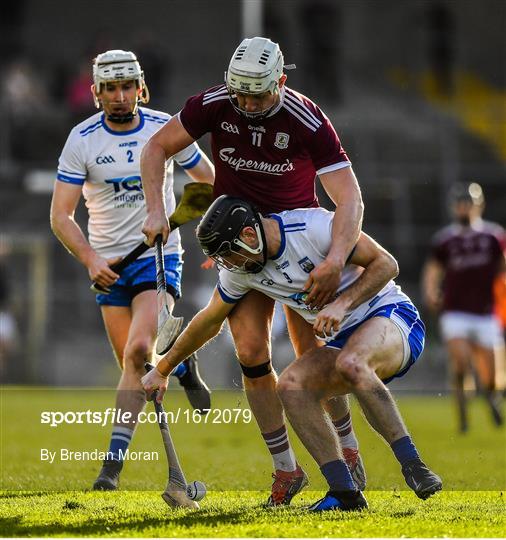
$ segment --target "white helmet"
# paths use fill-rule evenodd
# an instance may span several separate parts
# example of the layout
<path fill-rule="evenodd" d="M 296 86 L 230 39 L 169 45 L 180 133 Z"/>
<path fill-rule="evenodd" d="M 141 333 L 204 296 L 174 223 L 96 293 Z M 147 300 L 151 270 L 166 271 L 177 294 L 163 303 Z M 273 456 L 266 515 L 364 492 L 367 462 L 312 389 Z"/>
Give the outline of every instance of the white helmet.
<path fill-rule="evenodd" d="M 120 50 L 110 50 L 100 54 L 95 58 L 93 66 L 93 78 L 95 86 L 94 99 L 96 107 L 99 108 L 100 106 L 97 96 L 101 91 L 101 85 L 108 82 L 128 80 L 135 80 L 138 88 L 143 89 L 139 100 L 143 103 L 149 102 L 149 92 L 144 79 L 144 75 L 136 56 L 133 52 Z"/>
<path fill-rule="evenodd" d="M 269 38 L 255 37 L 250 39 L 244 39 L 233 54 L 226 75 L 226 84 L 230 94 L 236 91 L 247 94 L 259 94 L 268 91 L 273 94 L 279 91 L 278 83 L 283 73 L 283 56 L 278 44 L 273 42 Z"/>

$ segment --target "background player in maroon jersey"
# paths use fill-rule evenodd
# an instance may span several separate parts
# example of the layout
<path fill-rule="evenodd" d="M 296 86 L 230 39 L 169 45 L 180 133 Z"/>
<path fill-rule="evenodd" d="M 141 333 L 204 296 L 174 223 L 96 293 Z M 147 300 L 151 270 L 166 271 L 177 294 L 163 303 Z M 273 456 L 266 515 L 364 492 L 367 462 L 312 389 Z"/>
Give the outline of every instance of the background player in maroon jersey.
<path fill-rule="evenodd" d="M 163 165 L 166 159 L 206 133 L 210 133 L 215 170 L 214 196 L 228 194 L 242 198 L 254 204 L 264 213 L 318 205 L 315 188 L 316 175 L 339 210 L 334 219 L 332 233 L 333 243 L 326 259 L 316 267 L 302 257 L 300 262 L 309 274 L 304 288 L 309 291 L 306 301 L 308 308 L 321 308 L 331 300 L 339 284 L 343 267 L 358 238 L 361 226 L 363 207 L 359 186 L 350 162 L 330 121 L 311 100 L 285 86 L 286 76 L 283 72 L 283 57 L 278 45 L 265 38 L 244 39 L 232 56 L 226 75 L 226 83 L 211 88 L 189 99 L 179 114 L 159 130 L 142 150 L 141 171 L 148 212 L 143 229 L 150 246 L 160 232 L 167 239 L 169 228 L 162 197 Z M 297 464 L 289 443 L 282 406 L 276 393 L 276 376 L 271 367 L 271 347 L 270 338 L 274 301 L 257 291 L 251 291 L 234 309 L 228 320 L 242 370 L 245 390 L 251 407 L 274 461 L 275 474 L 270 504 L 288 504 L 306 481 L 305 474 Z M 332 400 L 333 416 L 350 469 L 363 490 L 365 480 L 345 398 Z M 289 333 L 297 356 L 318 344 L 310 326 L 294 312 L 286 312 Z M 290 280 L 288 267 L 284 276 Z"/>
<path fill-rule="evenodd" d="M 484 197 L 481 187 L 476 183 L 463 186 L 457 186 L 453 195 L 452 211 L 456 222 L 440 230 L 434 237 L 432 251 L 423 271 L 423 290 L 426 303 L 430 309 L 441 312 L 440 324 L 442 336 L 445 341 L 452 368 L 454 388 L 458 407 L 460 432 L 468 430 L 466 399 L 463 382 L 473 366 L 476 371 L 480 388 L 487 400 L 495 423 L 501 425 L 503 420 L 498 403 L 499 396 L 496 391 L 496 349 L 504 343 L 498 321 L 494 315 L 494 304 L 493 287 L 496 276 L 505 269 L 504 244 L 504 230 L 498 225 L 483 221 L 481 217 L 484 207 Z"/>

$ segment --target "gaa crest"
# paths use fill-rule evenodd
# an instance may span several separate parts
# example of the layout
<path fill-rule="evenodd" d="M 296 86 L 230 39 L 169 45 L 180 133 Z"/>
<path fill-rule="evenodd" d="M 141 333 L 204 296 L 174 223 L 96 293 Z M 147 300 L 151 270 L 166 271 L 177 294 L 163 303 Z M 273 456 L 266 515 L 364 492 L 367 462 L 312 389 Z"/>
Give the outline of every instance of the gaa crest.
<path fill-rule="evenodd" d="M 277 132 L 274 144 L 277 148 L 282 149 L 286 149 L 288 146 L 288 144 L 290 136 L 287 134 L 283 132 Z"/>

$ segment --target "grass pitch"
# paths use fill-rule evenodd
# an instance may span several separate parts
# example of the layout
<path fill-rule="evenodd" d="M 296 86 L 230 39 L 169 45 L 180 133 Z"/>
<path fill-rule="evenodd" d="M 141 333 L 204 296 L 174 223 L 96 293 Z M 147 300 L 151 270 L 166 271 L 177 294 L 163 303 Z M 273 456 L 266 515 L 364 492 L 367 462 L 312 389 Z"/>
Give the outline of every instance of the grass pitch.
<path fill-rule="evenodd" d="M 420 501 L 405 485 L 397 463 L 386 445 L 368 427 L 354 406 L 353 417 L 368 475 L 367 498 L 371 509 L 362 512 L 309 515 L 303 507 L 322 496 L 325 486 L 318 469 L 292 433 L 291 438 L 299 460 L 310 476 L 311 486 L 293 500 L 291 508 L 265 509 L 261 504 L 266 500 L 270 483 L 271 463 L 255 425 L 239 415 L 237 422 L 227 422 L 224 413 L 215 415 L 221 422 L 195 423 L 191 414 L 183 413 L 171 428 L 176 447 L 188 480 L 198 479 L 205 482 L 209 491 L 198 512 L 170 509 L 160 497 L 166 482 L 166 464 L 157 426 L 153 424 L 139 426 L 131 449 L 140 452 L 159 452 L 159 460 L 126 462 L 119 492 L 97 493 L 88 491 L 101 465 L 95 461 L 63 461 L 56 458 L 53 464 L 41 460 L 41 448 L 57 452 L 62 448 L 78 451 L 106 450 L 111 426 L 72 424 L 52 428 L 40 423 L 41 411 L 102 411 L 114 404 L 114 391 L 106 390 L 20 388 L 4 387 L 1 391 L 0 484 L 0 530 L 3 536 L 196 537 L 424 537 L 439 536 L 462 537 L 503 537 L 506 529 L 506 508 L 503 494 L 506 486 L 506 432 L 492 427 L 484 405 L 476 400 L 471 406 L 471 432 L 465 436 L 456 435 L 452 403 L 448 397 L 403 397 L 399 399 L 400 408 L 425 461 L 443 477 L 445 491 L 426 501 Z M 243 393 L 214 392 L 212 406 L 222 411 L 248 408 Z M 174 412 L 187 410 L 186 400 L 181 392 L 171 391 L 165 400 L 166 408 Z"/>

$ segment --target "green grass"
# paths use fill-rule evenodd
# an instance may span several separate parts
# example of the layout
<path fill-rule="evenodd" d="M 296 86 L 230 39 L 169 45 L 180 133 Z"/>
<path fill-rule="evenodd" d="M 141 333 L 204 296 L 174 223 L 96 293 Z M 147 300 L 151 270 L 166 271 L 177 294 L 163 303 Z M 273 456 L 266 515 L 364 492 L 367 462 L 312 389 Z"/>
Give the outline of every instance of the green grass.
<path fill-rule="evenodd" d="M 152 424 L 140 425 L 131 448 L 138 451 L 159 451 L 159 461 L 127 461 L 122 475 L 120 492 L 94 494 L 89 488 L 99 470 L 99 462 L 81 461 L 46 463 L 40 461 L 40 449 L 106 450 L 111 426 L 70 425 L 53 428 L 40 423 L 40 411 L 104 410 L 114 402 L 114 391 L 108 390 L 22 388 L 4 387 L 1 391 L 0 480 L 0 529 L 3 536 L 223 537 L 395 537 L 403 536 L 502 537 L 506 528 L 504 492 L 506 485 L 505 431 L 492 427 L 485 408 L 480 401 L 473 402 L 471 412 L 471 432 L 465 436 L 456 435 L 453 405 L 447 397 L 403 397 L 399 399 L 400 408 L 425 461 L 443 477 L 445 491 L 427 501 L 420 501 L 406 488 L 397 464 L 388 447 L 370 430 L 355 407 L 352 415 L 369 477 L 366 495 L 371 509 L 361 513 L 336 513 L 314 516 L 304 511 L 304 506 L 320 497 L 325 489 L 319 470 L 292 433 L 291 437 L 297 456 L 311 478 L 310 490 L 298 495 L 290 508 L 270 510 L 262 508 L 270 486 L 271 462 L 254 423 L 218 424 L 186 423 L 184 413 L 171 429 L 182 464 L 189 480 L 198 479 L 205 482 L 209 491 L 198 512 L 170 509 L 160 497 L 166 482 L 166 465 L 157 426 Z M 248 408 L 242 393 L 214 392 L 213 408 Z M 186 400 L 181 392 L 172 391 L 166 399 L 167 410 L 187 409 Z"/>
<path fill-rule="evenodd" d="M 368 492 L 370 510 L 359 513 L 336 513 L 314 516 L 304 511 L 301 505 L 315 499 L 320 494 L 313 492 L 304 493 L 290 508 L 267 510 L 260 507 L 266 494 L 255 492 L 211 492 L 205 500 L 200 511 L 170 510 L 156 492 L 132 492 L 122 491 L 117 493 L 63 492 L 48 494 L 11 493 L 1 500 L 0 527 L 5 536 L 45 536 L 180 537 L 424 537 L 439 536 L 462 537 L 503 537 L 506 524 L 503 497 L 495 492 L 448 492 L 436 498 L 423 502 L 406 492 Z"/>

